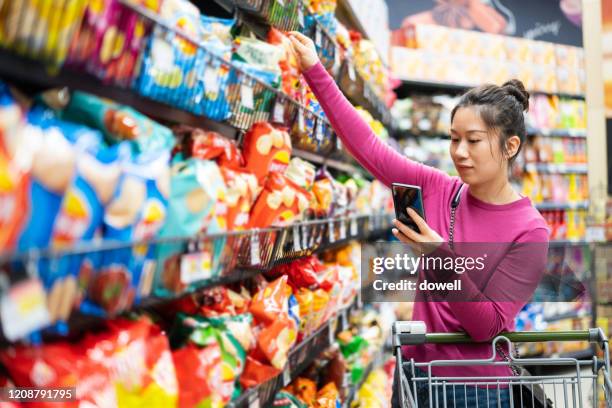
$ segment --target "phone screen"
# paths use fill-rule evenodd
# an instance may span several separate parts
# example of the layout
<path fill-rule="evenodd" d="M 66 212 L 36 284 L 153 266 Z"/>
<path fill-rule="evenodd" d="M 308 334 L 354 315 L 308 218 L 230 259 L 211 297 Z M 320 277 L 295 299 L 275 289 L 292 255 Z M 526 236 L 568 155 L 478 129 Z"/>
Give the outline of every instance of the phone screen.
<path fill-rule="evenodd" d="M 420 231 L 419 230 L 416 224 L 407 214 L 406 208 L 410 207 L 416 211 L 424 220 L 425 218 L 422 196 L 422 191 L 420 187 L 396 183 L 392 183 L 392 190 L 396 217 L 399 221 L 416 231 Z"/>

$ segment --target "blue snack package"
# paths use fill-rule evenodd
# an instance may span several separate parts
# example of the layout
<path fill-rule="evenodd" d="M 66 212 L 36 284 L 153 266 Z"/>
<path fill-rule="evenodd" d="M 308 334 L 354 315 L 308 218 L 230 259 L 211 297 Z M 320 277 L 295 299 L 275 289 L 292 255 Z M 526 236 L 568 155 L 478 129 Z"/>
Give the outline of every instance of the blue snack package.
<path fill-rule="evenodd" d="M 124 163 L 117 190 L 105 209 L 103 234 L 105 242 L 115 242 L 126 245 L 120 248 L 104 251 L 100 264 L 87 285 L 87 297 L 81 308 L 84 312 L 103 315 L 108 314 L 113 315 L 128 308 L 150 294 L 152 286 L 155 267 L 154 261 L 156 245 L 145 242 L 156 238 L 165 221 L 169 186 L 169 152 L 158 152 Z"/>

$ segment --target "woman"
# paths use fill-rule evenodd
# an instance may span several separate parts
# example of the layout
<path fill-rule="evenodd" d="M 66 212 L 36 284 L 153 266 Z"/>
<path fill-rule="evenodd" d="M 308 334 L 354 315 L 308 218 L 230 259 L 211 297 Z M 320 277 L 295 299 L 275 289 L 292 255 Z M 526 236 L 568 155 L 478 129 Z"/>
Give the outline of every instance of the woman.
<path fill-rule="evenodd" d="M 396 152 L 377 138 L 343 95 L 319 61 L 312 41 L 299 33 L 291 33 L 290 38 L 302 72 L 347 150 L 374 176 L 389 187 L 394 182 L 422 186 L 427 223 L 409 208 L 407 213 L 419 226 L 420 234 L 395 220 L 393 233 L 400 241 L 414 246 L 449 241 L 450 229 L 454 243 L 499 243 L 491 250 L 487 262 L 492 267 L 489 275 L 470 274 L 454 275 L 462 280 L 461 296 L 450 301 L 415 302 L 413 320 L 425 321 L 429 332 L 466 332 L 477 342 L 488 341 L 501 332 L 513 330 L 515 316 L 532 295 L 545 268 L 549 231 L 543 218 L 526 197 L 521 197 L 511 186 L 508 175 L 509 167 L 518 154 L 526 136 L 523 112 L 528 109 L 529 96 L 520 80 L 512 80 L 502 86 L 486 85 L 471 90 L 465 94 L 452 112 L 450 154 L 460 177 L 451 177 L 441 171 L 410 160 Z M 445 345 L 428 345 L 405 347 L 402 354 L 417 361 L 479 359 L 490 358 L 491 344 Z M 492 404 L 506 406 L 510 397 L 508 392 L 461 387 L 461 394 L 448 402 L 471 406 Z M 435 376 L 508 376 L 513 374 L 507 365 L 489 366 L 432 367 Z M 435 273 L 431 278 L 450 279 L 448 275 Z M 458 204 L 451 212 L 451 202 Z"/>

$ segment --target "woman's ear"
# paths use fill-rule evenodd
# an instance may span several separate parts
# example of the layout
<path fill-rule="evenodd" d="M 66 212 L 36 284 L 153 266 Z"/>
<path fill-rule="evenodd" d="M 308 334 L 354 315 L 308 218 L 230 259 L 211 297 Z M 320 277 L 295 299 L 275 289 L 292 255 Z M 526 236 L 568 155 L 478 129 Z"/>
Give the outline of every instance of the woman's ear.
<path fill-rule="evenodd" d="M 510 159 L 514 157 L 517 153 L 520 147 L 521 143 L 519 136 L 515 135 L 513 135 L 506 140 L 506 152 L 507 156 L 506 159 Z"/>

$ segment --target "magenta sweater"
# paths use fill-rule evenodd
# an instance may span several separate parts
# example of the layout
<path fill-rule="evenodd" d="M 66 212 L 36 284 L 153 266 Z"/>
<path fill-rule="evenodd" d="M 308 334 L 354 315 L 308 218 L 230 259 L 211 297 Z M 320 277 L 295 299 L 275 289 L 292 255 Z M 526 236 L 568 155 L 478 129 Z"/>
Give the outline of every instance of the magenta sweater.
<path fill-rule="evenodd" d="M 304 75 L 336 132 L 349 152 L 375 177 L 389 187 L 394 182 L 422 186 L 427 223 L 447 241 L 450 222 L 450 201 L 462 183 L 458 177 L 452 177 L 437 169 L 413 161 L 398 153 L 376 136 L 339 89 L 333 79 L 320 63 L 305 72 Z M 538 253 L 525 257 L 520 253 L 514 253 L 509 244 L 507 252 L 494 254 L 497 263 L 491 280 L 483 283 L 473 276 L 461 275 L 464 290 L 481 300 L 477 302 L 415 302 L 412 320 L 421 320 L 426 322 L 428 332 L 467 332 L 474 340 L 481 341 L 489 340 L 502 331 L 513 330 L 515 317 L 525 303 L 516 301 L 487 301 L 489 294 L 509 288 L 528 295 L 521 297 L 527 300 L 535 289 L 545 268 L 547 245 L 536 245 Z M 508 204 L 494 205 L 478 200 L 470 194 L 469 187 L 463 189 L 461 200 L 456 212 L 455 233 L 454 242 L 495 243 L 507 243 L 524 242 L 547 243 L 549 234 L 545 221 L 527 197 Z M 492 352 L 490 343 L 471 345 L 430 345 L 405 347 L 403 355 L 421 362 L 443 359 L 462 359 L 489 358 Z M 463 366 L 459 367 L 434 367 L 433 373 L 440 376 L 508 375 L 511 371 L 506 367 Z"/>

